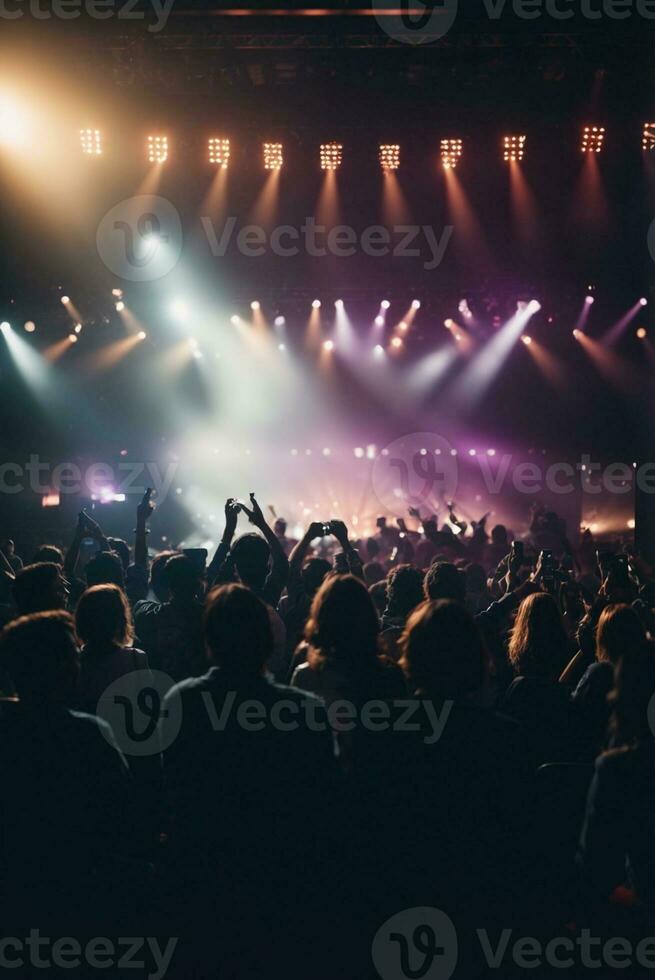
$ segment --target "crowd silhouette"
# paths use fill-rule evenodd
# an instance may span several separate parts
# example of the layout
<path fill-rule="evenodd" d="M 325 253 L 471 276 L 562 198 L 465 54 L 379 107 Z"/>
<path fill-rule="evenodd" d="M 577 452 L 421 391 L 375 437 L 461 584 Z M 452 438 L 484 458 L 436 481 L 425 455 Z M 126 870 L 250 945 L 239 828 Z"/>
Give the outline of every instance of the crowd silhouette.
<path fill-rule="evenodd" d="M 149 553 L 146 528 L 154 507 L 147 492 L 137 509 L 134 543 L 111 538 L 83 511 L 66 549 L 45 543 L 27 563 L 8 539 L 0 551 L 0 761 L 0 899 L 4 931 L 17 936 L 38 925 L 70 935 L 153 935 L 179 938 L 167 975 L 178 977 L 374 977 L 370 943 L 383 922 L 404 908 L 437 907 L 451 917 L 460 938 L 459 977 L 491 976 L 471 938 L 480 927 L 542 937 L 575 937 L 587 927 L 604 936 L 648 936 L 655 910 L 655 723 L 654 570 L 640 555 L 599 551 L 588 530 L 574 549 L 558 516 L 534 507 L 523 539 L 512 540 L 506 529 L 413 513 L 396 523 L 380 518 L 374 538 L 353 541 L 343 522 L 311 523 L 300 541 L 290 539 L 283 519 L 270 525 L 253 493 L 247 503 L 227 500 L 222 541 L 205 568 L 196 553 Z M 132 731 L 156 711 L 156 732 L 147 752 Z M 93 538 L 95 553 L 82 568 L 79 557 L 83 540 Z"/>

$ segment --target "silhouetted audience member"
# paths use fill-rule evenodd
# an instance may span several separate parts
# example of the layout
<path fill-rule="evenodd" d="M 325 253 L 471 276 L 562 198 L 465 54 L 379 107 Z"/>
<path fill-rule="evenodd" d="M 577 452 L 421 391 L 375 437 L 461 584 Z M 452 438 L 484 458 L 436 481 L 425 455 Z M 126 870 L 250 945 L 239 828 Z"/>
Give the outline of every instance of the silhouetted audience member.
<path fill-rule="evenodd" d="M 39 612 L 65 608 L 68 596 L 68 587 L 62 573 L 62 565 L 52 562 L 43 562 L 26 566 L 17 574 L 13 587 L 13 596 L 19 616 Z"/>
<path fill-rule="evenodd" d="M 79 668 L 73 621 L 66 612 L 45 612 L 17 619 L 3 631 L 0 647 L 1 661 L 15 688 L 19 700 L 0 716 L 0 769 L 4 786 L 0 798 L 0 880 L 3 888 L 3 920 L 29 912 L 31 922 L 39 922 L 37 916 L 47 913 L 51 920 L 64 912 L 76 914 L 75 923 L 86 922 L 86 913 L 92 906 L 91 896 L 99 896 L 95 912 L 104 906 L 99 894 L 109 887 L 107 865 L 115 856 L 130 852 L 130 837 L 134 817 L 128 768 L 114 741 L 110 727 L 96 717 L 71 710 Z"/>
<path fill-rule="evenodd" d="M 135 616 L 135 630 L 141 647 L 145 650 L 152 668 L 165 672 L 175 681 L 202 674 L 206 668 L 206 661 L 202 631 L 203 606 L 202 601 L 203 585 L 198 568 L 191 559 L 183 555 L 175 555 L 167 561 L 165 568 L 165 580 L 170 596 L 169 600 L 160 604 L 143 607 Z"/>

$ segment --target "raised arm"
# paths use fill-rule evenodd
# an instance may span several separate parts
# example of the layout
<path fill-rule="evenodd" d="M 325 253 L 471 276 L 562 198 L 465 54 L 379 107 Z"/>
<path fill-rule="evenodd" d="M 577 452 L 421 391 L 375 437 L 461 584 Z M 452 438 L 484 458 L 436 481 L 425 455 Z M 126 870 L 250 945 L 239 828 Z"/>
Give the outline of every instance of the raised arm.
<path fill-rule="evenodd" d="M 330 526 L 332 533 L 342 548 L 350 573 L 363 580 L 364 580 L 363 564 L 358 553 L 349 540 L 349 536 L 347 526 L 343 521 L 337 520 L 330 521 Z"/>
<path fill-rule="evenodd" d="M 84 511 L 80 511 L 71 543 L 66 554 L 64 564 L 64 573 L 66 578 L 70 581 L 75 578 L 77 565 L 81 543 L 87 531 L 86 515 Z"/>
<path fill-rule="evenodd" d="M 235 502 L 234 498 L 228 498 L 225 504 L 224 512 L 225 514 L 225 524 L 223 534 L 215 554 L 207 570 L 207 580 L 210 585 L 214 584 L 216 580 L 220 578 L 229 555 L 233 538 L 237 527 L 238 513 L 239 505 Z"/>
<path fill-rule="evenodd" d="M 242 504 L 241 508 L 247 515 L 252 524 L 261 532 L 267 541 L 271 550 L 272 566 L 266 582 L 266 590 L 271 601 L 276 605 L 288 580 L 289 562 L 280 542 L 270 526 L 269 526 L 259 505 L 255 498 L 255 494 L 251 491 L 250 496 L 251 510 Z"/>

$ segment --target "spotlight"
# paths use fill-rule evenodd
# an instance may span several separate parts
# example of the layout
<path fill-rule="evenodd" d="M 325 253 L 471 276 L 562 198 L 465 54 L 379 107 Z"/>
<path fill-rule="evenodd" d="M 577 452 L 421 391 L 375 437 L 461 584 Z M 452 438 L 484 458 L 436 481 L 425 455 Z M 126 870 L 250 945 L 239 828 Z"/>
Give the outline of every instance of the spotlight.
<path fill-rule="evenodd" d="M 455 169 L 462 154 L 463 144 L 462 139 L 457 138 L 455 139 L 441 139 L 441 158 L 444 169 Z"/>
<path fill-rule="evenodd" d="M 537 299 L 532 299 L 528 305 L 528 311 L 535 313 L 541 310 L 541 304 Z"/>
<path fill-rule="evenodd" d="M 311 304 L 313 309 L 319 309 L 321 306 L 321 301 L 318 299 L 314 299 Z"/>
<path fill-rule="evenodd" d="M 112 291 L 112 295 L 117 298 L 122 298 L 123 295 L 123 291 L 119 288 L 113 288 Z"/>
<path fill-rule="evenodd" d="M 283 147 L 281 143 L 264 143 L 263 149 L 264 157 L 264 168 L 267 170 L 278 170 L 282 168 L 283 164 Z"/>
<path fill-rule="evenodd" d="M 504 161 L 521 161 L 524 156 L 526 137 L 525 135 L 509 135 L 504 137 L 503 143 L 504 157 Z"/>
<path fill-rule="evenodd" d="M 415 310 L 416 310 L 420 309 L 421 305 L 421 303 L 418 299 L 414 299 L 411 304 L 411 308 Z"/>
<path fill-rule="evenodd" d="M 581 146 L 582 153 L 600 153 L 603 147 L 605 132 L 605 127 L 589 126 L 585 126 L 583 130 Z"/>
<path fill-rule="evenodd" d="M 642 148 L 645 150 L 650 152 L 655 151 L 655 123 L 651 122 L 652 123 L 645 123 L 644 126 L 642 138 Z"/>
<path fill-rule="evenodd" d="M 527 346 L 529 346 L 532 342 L 532 338 L 528 335 L 523 335 L 521 339 L 523 343 Z"/>
<path fill-rule="evenodd" d="M 0 324 L 0 329 L 4 335 L 8 334 L 11 330 L 11 327 L 9 323 L 10 322 L 4 321 Z"/>
<path fill-rule="evenodd" d="M 379 315 L 375 317 L 374 321 L 375 325 L 379 327 L 384 326 L 385 322 L 385 318 L 381 315 Z"/>
<path fill-rule="evenodd" d="M 31 333 L 35 332 L 36 328 L 35 323 L 32 321 L 26 321 L 24 325 L 24 329 L 26 333 Z"/>
<path fill-rule="evenodd" d="M 124 301 L 120 300 L 115 303 L 115 307 L 116 311 L 120 312 L 124 310 L 125 306 Z"/>
<path fill-rule="evenodd" d="M 487 455 L 491 457 L 494 457 L 496 454 L 496 450 L 492 448 L 489 448 L 487 451 Z"/>
<path fill-rule="evenodd" d="M 641 297 L 643 298 L 640 298 L 639 303 L 642 307 L 645 307 L 647 304 L 648 306 L 648 301 L 645 297 Z"/>
<path fill-rule="evenodd" d="M 283 352 L 287 349 L 286 348 L 285 344 L 281 343 L 278 346 L 278 350 L 282 352 Z"/>
<path fill-rule="evenodd" d="M 208 143 L 209 162 L 216 165 L 222 169 L 228 169 L 230 154 L 230 143 L 229 139 L 221 138 L 209 138 Z"/>
<path fill-rule="evenodd" d="M 593 296 L 589 295 L 588 294 L 585 298 L 585 303 L 589 305 L 593 304 L 595 300 Z"/>
<path fill-rule="evenodd" d="M 577 328 L 572 331 L 573 335 L 573 337 L 577 339 L 581 336 L 581 331 Z"/>
<path fill-rule="evenodd" d="M 240 321 L 240 317 L 237 315 L 232 315 L 230 319 L 230 321 L 234 326 L 239 325 Z"/>
<path fill-rule="evenodd" d="M 404 333 L 408 330 L 408 326 L 407 322 L 403 320 L 399 322 L 398 326 L 398 330 Z"/>
<path fill-rule="evenodd" d="M 380 344 L 376 344 L 374 348 L 374 353 L 377 355 L 381 355 L 384 353 L 384 349 L 382 345 Z"/>
<path fill-rule="evenodd" d="M 165 163 L 168 157 L 168 138 L 164 135 L 148 135 L 148 162 L 153 163 Z"/>
<path fill-rule="evenodd" d="M 76 334 L 72 333 L 73 334 L 70 334 L 68 338 L 71 343 L 72 344 L 77 343 L 78 339 L 78 337 Z"/>
<path fill-rule="evenodd" d="M 335 302 L 335 308 L 339 309 L 343 309 L 344 305 L 344 303 L 342 299 L 337 299 Z"/>
<path fill-rule="evenodd" d="M 81 323 L 77 323 L 74 328 L 74 332 L 79 335 L 82 331 L 82 325 Z"/>
<path fill-rule="evenodd" d="M 331 340 L 326 340 L 323 344 L 323 349 L 329 352 L 333 351 L 334 349 L 334 342 Z"/>
<path fill-rule="evenodd" d="M 400 157 L 400 146 L 397 144 L 379 144 L 379 159 L 381 167 L 383 171 L 392 171 L 399 169 Z"/>
<path fill-rule="evenodd" d="M 385 299 L 381 301 L 381 308 L 385 310 L 389 309 L 390 305 L 391 305 L 389 300 Z"/>
<path fill-rule="evenodd" d="M 454 321 L 450 318 L 447 318 L 444 322 L 444 327 L 445 325 L 446 329 L 451 330 L 455 325 Z"/>
<path fill-rule="evenodd" d="M 250 306 L 252 311 L 259 311 L 261 307 L 260 302 L 256 300 L 255 300 L 251 302 Z"/>
<path fill-rule="evenodd" d="M 641 327 L 636 330 L 636 335 L 638 339 L 645 339 L 647 335 L 647 331 L 645 327 Z"/>
<path fill-rule="evenodd" d="M 66 295 L 65 295 L 61 297 L 61 303 L 65 305 L 69 303 L 70 302 L 70 298 Z"/>
<path fill-rule="evenodd" d="M 275 317 L 274 321 L 274 325 L 277 327 L 281 327 L 285 325 L 286 321 L 285 322 L 285 317 L 281 315 Z"/>
<path fill-rule="evenodd" d="M 394 337 L 391 341 L 391 346 L 396 349 L 398 349 L 402 347 L 403 343 L 402 338 L 398 337 Z"/>
<path fill-rule="evenodd" d="M 147 335 L 145 331 L 140 331 L 137 336 L 138 336 L 138 339 L 142 341 L 146 339 Z"/>
<path fill-rule="evenodd" d="M 468 453 L 470 457 L 476 456 L 476 450 L 474 449 L 469 449 Z"/>
<path fill-rule="evenodd" d="M 101 134 L 99 130 L 95 129 L 80 129 L 80 136 L 82 152 L 87 155 L 93 155 L 97 156 L 102 154 L 102 149 Z"/>
<path fill-rule="evenodd" d="M 336 170 L 342 164 L 342 144 L 335 142 L 331 142 L 320 145 L 320 161 L 321 169 L 326 170 Z"/>

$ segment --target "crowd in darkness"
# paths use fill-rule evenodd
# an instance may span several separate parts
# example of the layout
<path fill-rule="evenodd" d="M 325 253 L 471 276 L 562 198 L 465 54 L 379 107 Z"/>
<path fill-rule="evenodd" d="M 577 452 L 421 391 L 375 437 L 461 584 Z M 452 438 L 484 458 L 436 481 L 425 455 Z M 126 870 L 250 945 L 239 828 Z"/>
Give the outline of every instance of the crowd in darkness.
<path fill-rule="evenodd" d="M 460 939 L 459 977 L 489 976 L 472 937 L 478 928 L 542 937 L 649 935 L 655 910 L 655 768 L 655 570 L 639 554 L 602 553 L 587 530 L 574 548 L 559 517 L 535 506 L 525 538 L 514 542 L 505 528 L 410 512 L 404 521 L 379 520 L 375 537 L 355 542 L 344 522 L 311 523 L 300 541 L 289 540 L 283 520 L 271 526 L 253 493 L 247 502 L 226 501 L 223 539 L 205 566 L 194 553 L 149 551 L 147 534 L 154 506 L 148 493 L 138 505 L 134 541 L 107 538 L 97 522 L 83 511 L 66 550 L 44 543 L 27 563 L 9 539 L 0 544 L 0 912 L 4 932 L 47 927 L 52 934 L 180 937 L 167 975 L 178 977 L 375 977 L 370 946 L 379 926 L 402 909 L 434 906 L 449 915 Z M 135 703 L 123 705 L 125 717 L 158 689 L 154 677 L 165 677 L 157 749 L 140 755 L 106 721 L 102 698 L 121 678 Z M 82 543 L 93 538 L 93 556 L 81 567 Z M 166 738 L 173 718 L 180 730 Z"/>

